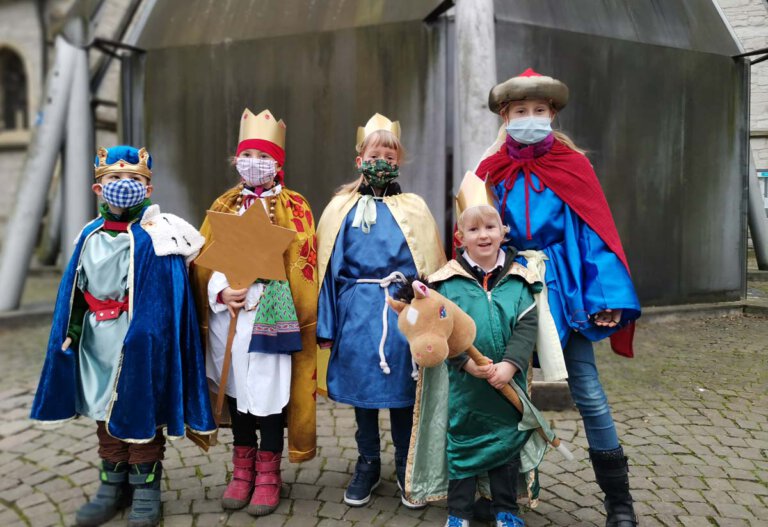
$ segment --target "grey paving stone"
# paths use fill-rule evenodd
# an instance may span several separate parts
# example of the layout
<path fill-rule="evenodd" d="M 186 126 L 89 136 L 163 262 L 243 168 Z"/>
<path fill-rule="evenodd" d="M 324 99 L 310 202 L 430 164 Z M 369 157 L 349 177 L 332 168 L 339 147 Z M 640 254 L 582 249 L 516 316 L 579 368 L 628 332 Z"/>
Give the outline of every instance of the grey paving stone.
<path fill-rule="evenodd" d="M 642 526 L 764 525 L 768 512 L 768 364 L 768 319 L 732 317 L 638 326 L 635 361 L 612 356 L 605 342 L 596 346 L 601 375 L 631 466 L 630 479 Z M 221 444 L 204 454 L 187 440 L 171 441 L 166 450 L 164 492 L 165 527 L 219 525 L 248 526 L 385 525 L 442 526 L 447 515 L 444 501 L 419 512 L 401 507 L 393 470 L 393 453 L 387 412 L 380 412 L 383 480 L 369 506 L 352 509 L 343 505 L 343 493 L 357 457 L 354 435 L 354 416 L 350 407 L 318 399 L 320 455 L 312 461 L 295 466 L 283 460 L 284 496 L 276 513 L 256 520 L 243 511 L 222 512 L 219 502 L 231 464 L 231 430 L 221 431 Z M 15 375 L 0 394 L 0 405 L 4 418 L 0 429 L 0 526 L 15 525 L 21 521 L 15 511 L 2 505 L 24 505 L 36 515 L 36 525 L 71 525 L 74 512 L 98 486 L 96 442 L 93 423 L 85 419 L 72 421 L 52 430 L 26 419 L 42 357 L 31 352 L 47 339 L 47 327 L 0 332 L 0 338 L 19 342 L 11 352 L 0 352 L 0 360 L 15 372 L 27 372 L 26 377 Z M 549 451 L 541 468 L 542 493 L 539 508 L 521 513 L 530 527 L 603 525 L 604 514 L 586 449 L 587 443 L 577 411 L 544 414 L 578 459 L 566 463 Z M 108 525 L 125 526 L 125 513 Z"/>
<path fill-rule="evenodd" d="M 319 509 L 323 503 L 318 500 L 294 499 L 291 511 L 292 515 L 297 516 L 302 516 L 317 517 Z"/>

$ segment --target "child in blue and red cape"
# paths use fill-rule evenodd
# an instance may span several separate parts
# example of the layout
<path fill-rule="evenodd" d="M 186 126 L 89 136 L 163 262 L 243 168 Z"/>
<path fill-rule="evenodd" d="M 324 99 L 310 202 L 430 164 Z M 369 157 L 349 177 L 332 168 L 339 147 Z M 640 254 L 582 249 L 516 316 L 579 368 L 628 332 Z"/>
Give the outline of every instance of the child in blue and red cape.
<path fill-rule="evenodd" d="M 81 526 L 101 525 L 109 520 L 130 502 L 129 527 L 157 526 L 161 518 L 160 488 L 165 440 L 164 426 L 170 438 L 183 437 L 186 428 L 202 435 L 216 431 L 209 403 L 204 360 L 186 265 L 202 247 L 203 237 L 190 225 L 176 216 L 163 213 L 148 200 L 152 192 L 152 158 L 145 149 L 119 145 L 110 149 L 100 148 L 96 157 L 93 192 L 106 201 L 100 207 L 100 216 L 86 225 L 76 241 L 75 250 L 60 282 L 46 358 L 30 417 L 44 422 L 62 422 L 82 416 L 96 420 L 101 462 L 100 486 L 95 496 L 76 512 L 76 523 Z"/>
<path fill-rule="evenodd" d="M 545 290 L 541 297 L 550 308 L 543 313 L 539 301 L 540 329 L 545 319 L 554 322 L 550 346 L 561 346 L 560 366 L 555 362 L 549 378 L 567 378 L 573 399 L 583 419 L 597 482 L 605 494 L 607 525 L 625 527 L 637 525 L 629 485 L 627 460 L 620 445 L 607 400 L 599 379 L 592 343 L 610 336 L 615 353 L 632 358 L 633 323 L 640 315 L 640 305 L 630 277 L 628 263 L 604 194 L 590 162 L 566 135 L 552 130 L 551 121 L 568 102 L 568 89 L 565 83 L 529 70 L 496 86 L 489 93 L 489 108 L 504 120 L 496 143 L 487 150 L 475 172 L 481 179 L 490 179 L 504 223 L 509 227 L 508 244 L 520 250 L 526 264 L 544 271 Z M 541 331 L 537 348 L 543 349 Z"/>

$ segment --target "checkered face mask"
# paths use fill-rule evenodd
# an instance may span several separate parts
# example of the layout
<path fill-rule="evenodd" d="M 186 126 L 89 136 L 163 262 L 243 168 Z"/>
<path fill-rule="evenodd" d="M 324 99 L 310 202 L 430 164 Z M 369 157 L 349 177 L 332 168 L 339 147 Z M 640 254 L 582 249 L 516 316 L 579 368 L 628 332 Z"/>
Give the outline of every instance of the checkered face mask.
<path fill-rule="evenodd" d="M 117 208 L 126 209 L 137 205 L 145 199 L 146 195 L 146 187 L 138 181 L 131 179 L 121 179 L 102 186 L 104 200 L 110 205 Z"/>
<path fill-rule="evenodd" d="M 236 161 L 236 167 L 240 175 L 247 185 L 251 187 L 257 187 L 262 186 L 274 180 L 276 176 L 276 161 L 271 159 L 262 159 L 250 157 L 238 157 Z"/>

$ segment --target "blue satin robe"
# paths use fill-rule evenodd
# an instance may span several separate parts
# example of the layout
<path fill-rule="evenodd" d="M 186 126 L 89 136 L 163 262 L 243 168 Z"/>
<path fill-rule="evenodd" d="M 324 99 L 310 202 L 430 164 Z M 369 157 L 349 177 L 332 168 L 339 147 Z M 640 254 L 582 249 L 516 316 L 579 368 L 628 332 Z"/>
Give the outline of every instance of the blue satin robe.
<path fill-rule="evenodd" d="M 107 430 L 112 437 L 130 442 L 146 442 L 155 437 L 158 427 L 167 426 L 167 436 L 182 437 L 186 427 L 196 432 L 211 433 L 216 429 L 211 409 L 205 372 L 205 364 L 194 303 L 183 256 L 178 255 L 156 256 L 150 235 L 136 222 L 130 226 L 133 243 L 133 313 L 123 342 L 122 359 L 111 405 L 107 410 Z M 31 418 L 43 421 L 64 421 L 78 416 L 77 407 L 79 347 L 75 346 L 62 352 L 61 347 L 67 335 L 73 294 L 81 252 L 89 236 L 102 227 L 104 220 L 100 217 L 84 227 L 72 257 L 63 275 L 56 302 L 45 362 L 31 411 Z"/>
<path fill-rule="evenodd" d="M 364 408 L 399 408 L 411 406 L 415 403 L 415 381 L 411 378 L 412 364 L 408 343 L 397 327 L 397 313 L 387 308 L 388 327 L 384 350 L 391 372 L 386 375 L 379 366 L 379 347 L 383 329 L 382 315 L 385 301 L 384 289 L 375 283 L 356 283 L 358 279 L 383 279 L 394 271 L 400 271 L 406 277 L 416 276 L 417 271 L 409 248 L 402 232 L 386 204 L 376 199 L 377 220 L 367 235 L 361 229 L 352 227 L 356 206 L 348 213 L 337 237 L 319 295 L 317 333 L 318 339 L 333 340 L 327 375 L 328 396 L 333 400 Z M 391 297 L 400 284 L 394 283 L 388 289 Z"/>
<path fill-rule="evenodd" d="M 611 336 L 618 328 L 598 327 L 589 320 L 589 316 L 607 308 L 623 310 L 620 327 L 640 317 L 640 305 L 628 271 L 621 261 L 594 231 L 562 200 L 547 187 L 541 193 L 529 188 L 531 239 L 527 239 L 526 229 L 524 176 L 521 170 L 509 194 L 503 214 L 503 222 L 510 227 L 507 243 L 519 250 L 542 250 L 549 259 L 546 263 L 546 280 L 550 308 L 564 349 L 572 330 L 577 330 L 592 342 Z M 493 189 L 501 204 L 505 191 L 502 181 Z M 533 188 L 541 188 L 542 182 L 532 173 Z M 524 265 L 524 258 L 518 257 Z"/>

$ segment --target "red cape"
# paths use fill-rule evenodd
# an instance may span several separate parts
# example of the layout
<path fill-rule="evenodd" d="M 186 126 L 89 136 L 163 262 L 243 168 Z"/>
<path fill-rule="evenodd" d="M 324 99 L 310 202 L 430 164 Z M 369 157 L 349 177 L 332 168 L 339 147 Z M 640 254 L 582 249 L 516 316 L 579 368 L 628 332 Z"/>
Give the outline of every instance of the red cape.
<path fill-rule="evenodd" d="M 531 173 L 535 174 L 541 182 L 574 210 L 579 217 L 588 224 L 617 256 L 629 272 L 629 266 L 611 213 L 606 199 L 592 166 L 586 157 L 563 144 L 556 139 L 551 150 L 537 158 L 521 160 L 513 159 L 507 154 L 505 145 L 496 153 L 481 161 L 476 173 L 483 180 L 490 178 L 494 186 L 504 181 L 507 192 L 511 189 L 518 173 L 522 170 L 529 182 Z M 612 348 L 616 353 L 628 357 L 634 357 L 632 344 L 635 326 L 633 322 L 610 336 Z M 528 204 L 528 195 L 530 183 L 526 185 L 526 207 Z M 534 192 L 544 190 L 534 188 Z"/>

